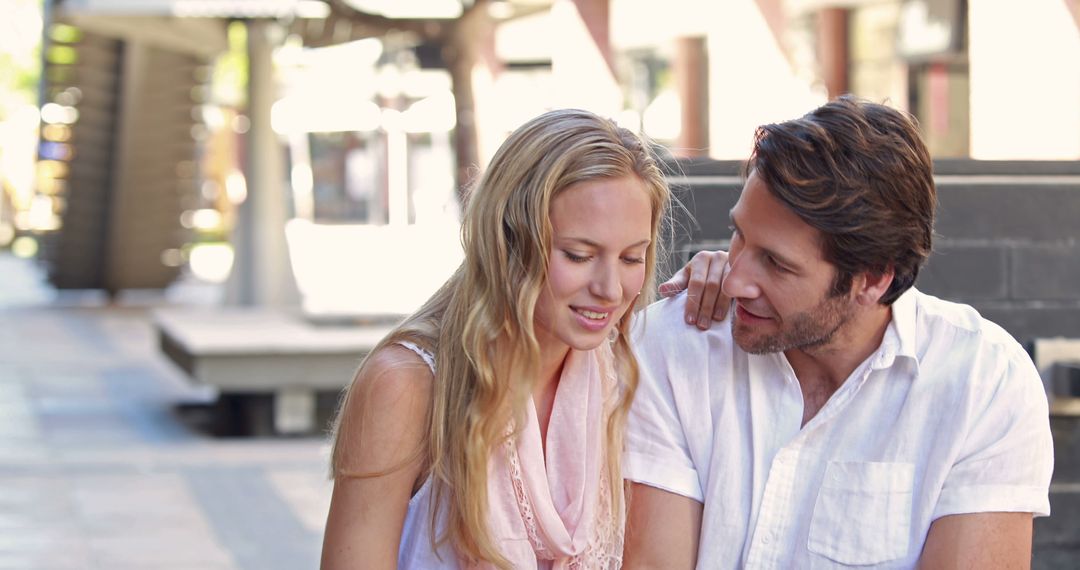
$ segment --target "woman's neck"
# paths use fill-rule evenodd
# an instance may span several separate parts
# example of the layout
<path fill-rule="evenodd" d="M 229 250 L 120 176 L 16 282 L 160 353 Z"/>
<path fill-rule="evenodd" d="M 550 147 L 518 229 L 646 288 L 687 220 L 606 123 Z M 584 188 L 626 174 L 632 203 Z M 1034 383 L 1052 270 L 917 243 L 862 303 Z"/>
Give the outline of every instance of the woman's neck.
<path fill-rule="evenodd" d="M 546 452 L 546 439 L 547 429 L 564 364 L 570 350 L 568 346 L 562 344 L 561 347 L 541 347 L 541 353 L 539 375 L 532 391 L 532 397 L 536 412 L 540 430 L 541 439 Z"/>

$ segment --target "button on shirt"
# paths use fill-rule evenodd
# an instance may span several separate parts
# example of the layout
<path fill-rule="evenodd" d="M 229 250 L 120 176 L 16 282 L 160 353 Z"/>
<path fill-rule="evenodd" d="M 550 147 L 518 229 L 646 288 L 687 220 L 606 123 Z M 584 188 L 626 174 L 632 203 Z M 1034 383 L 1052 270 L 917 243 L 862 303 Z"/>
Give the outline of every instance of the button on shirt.
<path fill-rule="evenodd" d="M 728 319 L 703 332 L 683 323 L 685 294 L 650 306 L 635 322 L 635 343 L 642 379 L 629 417 L 624 475 L 629 479 L 704 502 L 698 568 L 825 568 L 855 565 L 902 569 L 916 564 L 931 523 L 944 515 L 982 512 L 1026 512 L 1049 515 L 1048 491 L 1053 457 L 1046 396 L 1039 375 L 1024 350 L 1002 328 L 981 318 L 974 309 L 910 290 L 893 304 L 891 320 L 879 349 L 863 362 L 804 427 L 802 389 L 784 354 L 751 355 L 736 347 Z"/>

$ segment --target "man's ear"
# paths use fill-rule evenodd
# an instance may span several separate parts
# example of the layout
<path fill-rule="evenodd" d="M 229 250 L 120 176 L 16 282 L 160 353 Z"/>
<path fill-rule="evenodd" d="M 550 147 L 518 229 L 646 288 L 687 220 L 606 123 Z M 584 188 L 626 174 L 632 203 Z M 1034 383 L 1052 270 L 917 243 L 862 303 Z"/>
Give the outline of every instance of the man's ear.
<path fill-rule="evenodd" d="M 867 272 L 863 272 L 856 275 L 853 280 L 852 287 L 852 292 L 856 301 L 860 304 L 866 306 L 870 306 L 877 305 L 883 295 L 887 292 L 893 281 L 895 273 L 894 268 L 891 264 L 883 271 L 879 273 Z"/>

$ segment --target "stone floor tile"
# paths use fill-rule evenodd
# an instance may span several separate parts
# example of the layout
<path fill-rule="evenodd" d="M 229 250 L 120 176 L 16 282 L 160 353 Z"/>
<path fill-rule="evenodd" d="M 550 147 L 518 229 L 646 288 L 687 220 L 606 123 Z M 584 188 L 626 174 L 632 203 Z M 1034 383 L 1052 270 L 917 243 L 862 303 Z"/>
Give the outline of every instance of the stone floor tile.
<path fill-rule="evenodd" d="M 0 254 L 0 374 L 0 570 L 234 570 L 238 569 L 285 570 L 316 568 L 330 489 L 323 477 L 329 445 L 322 439 L 216 439 L 198 431 L 175 410 L 179 405 L 212 402 L 213 390 L 195 385 L 159 352 L 149 313 L 153 300 L 144 306 L 105 305 L 99 297 L 55 293 L 10 295 L 10 287 L 19 280 L 11 271 L 33 274 L 39 268 Z"/>
<path fill-rule="evenodd" d="M 267 479 L 279 495 L 292 510 L 296 517 L 313 533 L 321 534 L 324 529 L 334 483 L 327 478 L 326 470 L 274 470 L 267 472 Z"/>
<path fill-rule="evenodd" d="M 159 534 L 140 533 L 136 535 L 129 533 L 123 536 L 97 537 L 88 539 L 88 548 L 95 567 L 104 569 L 123 568 L 155 569 L 162 568 L 235 568 L 236 564 L 228 551 L 216 544 L 208 544 L 202 540 L 169 533 Z"/>

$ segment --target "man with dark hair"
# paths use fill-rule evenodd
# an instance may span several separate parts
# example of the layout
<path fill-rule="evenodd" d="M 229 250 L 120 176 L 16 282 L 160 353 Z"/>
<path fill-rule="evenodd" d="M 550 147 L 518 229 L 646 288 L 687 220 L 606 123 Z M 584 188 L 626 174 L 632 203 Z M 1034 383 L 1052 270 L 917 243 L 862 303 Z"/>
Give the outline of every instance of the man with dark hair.
<path fill-rule="evenodd" d="M 890 567 L 1023 567 L 1030 564 L 1032 516 L 1049 515 L 1048 490 L 1053 460 L 1046 398 L 1037 370 L 1015 339 L 968 307 L 924 295 L 911 287 L 931 250 L 936 199 L 931 159 L 910 116 L 884 106 L 842 96 L 799 119 L 759 127 L 740 199 L 731 211 L 732 239 L 721 289 L 733 302 L 732 316 L 700 333 L 685 326 L 686 295 L 655 303 L 639 321 L 636 343 L 642 376 L 628 426 L 625 476 L 632 481 L 625 568 L 818 568 L 846 566 Z"/>

